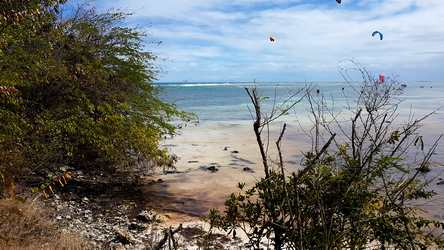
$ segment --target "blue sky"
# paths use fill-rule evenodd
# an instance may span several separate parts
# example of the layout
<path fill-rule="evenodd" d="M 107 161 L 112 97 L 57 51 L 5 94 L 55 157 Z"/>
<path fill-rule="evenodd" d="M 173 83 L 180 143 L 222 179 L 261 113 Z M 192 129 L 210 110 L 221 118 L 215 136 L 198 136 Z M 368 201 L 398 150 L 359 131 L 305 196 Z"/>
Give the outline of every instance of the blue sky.
<path fill-rule="evenodd" d="M 129 23 L 138 27 L 148 33 L 147 49 L 158 56 L 159 81 L 251 81 L 255 79 L 263 81 L 295 81 L 340 80 L 339 68 L 348 66 L 346 61 L 352 59 L 367 67 L 375 73 L 383 72 L 387 75 L 394 75 L 404 80 L 444 80 L 444 0 L 343 0 L 340 6 L 333 0 L 131 0 L 97 0 L 90 2 L 100 10 L 116 9 L 133 13 Z M 377 29 L 385 34 L 383 42 L 371 37 L 371 33 Z M 277 42 L 273 44 L 267 40 L 270 35 L 277 38 Z M 161 44 L 154 43 L 162 40 Z"/>

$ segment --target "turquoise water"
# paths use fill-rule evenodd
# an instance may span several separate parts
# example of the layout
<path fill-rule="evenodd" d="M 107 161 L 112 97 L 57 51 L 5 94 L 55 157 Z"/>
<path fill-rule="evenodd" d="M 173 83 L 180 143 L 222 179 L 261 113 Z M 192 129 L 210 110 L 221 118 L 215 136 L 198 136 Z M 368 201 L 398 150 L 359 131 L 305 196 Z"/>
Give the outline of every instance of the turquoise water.
<path fill-rule="evenodd" d="M 175 104 L 182 110 L 195 113 L 199 118 L 200 121 L 235 121 L 250 120 L 251 118 L 248 108 L 250 102 L 244 88 L 254 85 L 251 83 L 162 83 L 157 85 L 161 88 L 161 97 L 165 100 Z M 398 97 L 403 100 L 400 110 L 401 114 L 405 116 L 409 114 L 412 107 L 416 114 L 419 115 L 430 112 L 444 106 L 444 83 L 436 82 L 414 82 L 406 84 L 408 85 L 404 90 L 403 94 Z M 323 82 L 321 83 L 310 83 L 315 95 L 317 89 L 328 101 L 337 110 L 343 109 L 351 99 L 350 97 L 354 95 L 353 87 L 358 85 L 354 84 L 339 82 Z M 265 103 L 264 110 L 270 109 L 273 103 L 274 95 L 280 102 L 289 96 L 309 84 L 301 82 L 298 83 L 254 83 L 262 95 L 270 97 Z M 305 116 L 308 109 L 307 100 L 303 100 L 300 104 L 296 105 L 292 113 L 301 116 Z M 434 118 L 444 122 L 444 114 L 442 110 L 438 110 Z"/>
<path fill-rule="evenodd" d="M 251 83 L 165 83 L 160 85 L 162 99 L 174 103 L 182 110 L 195 113 L 199 118 L 201 122 L 220 122 L 224 124 L 237 124 L 251 120 L 248 108 L 250 101 L 244 88 L 254 85 Z M 440 107 L 444 106 L 444 82 L 416 82 L 408 83 L 402 94 L 396 97 L 403 101 L 398 110 L 400 114 L 399 120 L 406 121 L 413 109 L 415 118 L 436 110 L 436 114 L 426 120 L 425 125 L 420 132 L 424 137 L 425 148 L 429 148 L 435 139 L 444 132 L 444 109 Z M 347 83 L 329 82 L 313 83 L 311 85 L 316 96 L 316 89 L 335 106 L 335 111 L 342 111 L 352 99 L 345 96 L 353 96 L 353 87 Z M 427 179 L 431 179 L 431 188 L 439 194 L 427 201 L 419 200 L 417 205 L 429 212 L 435 219 L 444 220 L 442 209 L 444 205 L 444 185 L 437 185 L 438 178 L 444 178 L 444 167 L 436 167 L 427 175 Z M 307 85 L 306 83 L 255 83 L 261 94 L 270 98 L 263 107 L 265 111 L 270 110 L 274 95 L 280 100 L 285 99 L 290 93 L 294 93 Z M 309 119 L 308 108 L 309 106 L 305 98 L 301 103 L 296 106 L 292 113 L 293 117 L 299 121 Z M 444 166 L 444 144 L 442 140 L 432 160 L 438 166 Z M 411 155 L 413 159 L 418 155 Z M 346 120 L 350 121 L 349 115 Z M 422 159 L 420 155 L 418 159 Z"/>

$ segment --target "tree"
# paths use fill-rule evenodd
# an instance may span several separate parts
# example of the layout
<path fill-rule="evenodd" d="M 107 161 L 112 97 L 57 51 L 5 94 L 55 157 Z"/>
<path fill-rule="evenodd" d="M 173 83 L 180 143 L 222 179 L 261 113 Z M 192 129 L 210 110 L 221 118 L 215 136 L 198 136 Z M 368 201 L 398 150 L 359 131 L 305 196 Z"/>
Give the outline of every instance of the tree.
<path fill-rule="evenodd" d="M 11 94 L 1 94 L 0 127 L 0 151 L 2 158 L 0 172 L 16 177 L 30 175 L 45 176 L 59 172 L 67 166 L 93 173 L 97 170 L 108 170 L 104 173 L 110 173 L 118 169 L 131 168 L 137 160 L 146 159 L 161 163 L 167 156 L 166 151 L 159 148 L 159 142 L 163 135 L 174 133 L 175 127 L 170 121 L 175 118 L 188 118 L 187 114 L 178 111 L 175 107 L 160 100 L 157 91 L 152 82 L 155 78 L 154 55 L 143 50 L 144 35 L 136 30 L 120 25 L 127 15 L 120 13 L 96 13 L 94 9 L 79 8 L 71 17 L 63 18 L 58 13 L 63 1 L 23 1 L 24 5 L 17 5 L 12 1 L 3 7 L 1 19 L 7 21 L 0 24 L 3 32 L 0 37 L 1 50 L 0 59 L 0 85 L 14 88 L 18 92 Z"/>
<path fill-rule="evenodd" d="M 241 230 L 248 236 L 251 246 L 255 249 L 261 248 L 261 244 L 271 239 L 275 249 L 363 249 L 368 248 L 425 249 L 432 245 L 443 247 L 442 233 L 443 223 L 427 219 L 420 216 L 410 202 L 417 199 L 429 199 L 434 193 L 428 187 L 426 175 L 430 167 L 430 160 L 438 144 L 440 137 L 426 149 L 418 130 L 423 120 L 431 114 L 399 124 L 396 119 L 398 103 L 394 96 L 400 92 L 400 86 L 394 81 L 380 84 L 365 69 L 360 69 L 364 82 L 358 89 L 351 85 L 355 92 L 355 102 L 347 108 L 351 114 L 350 122 L 344 122 L 344 115 L 339 116 L 331 110 L 322 96 L 311 95 L 312 89 L 307 89 L 306 95 L 314 122 L 313 127 L 310 131 L 313 143 L 312 150 L 305 152 L 301 170 L 286 176 L 280 145 L 286 126 L 284 126 L 276 143 L 279 155 L 278 164 L 273 165 L 267 154 L 263 159 L 267 163 L 265 176 L 251 187 L 246 189 L 245 184 L 239 184 L 240 191 L 230 195 L 225 204 L 226 208 L 224 214 L 212 209 L 207 219 L 211 224 L 235 235 L 237 230 Z M 271 116 L 261 114 L 260 103 L 261 98 L 254 89 L 247 90 L 257 114 L 255 124 L 268 124 Z M 412 161 L 406 156 L 413 151 L 422 155 L 419 161 Z M 262 137 L 258 136 L 259 148 L 263 147 Z"/>

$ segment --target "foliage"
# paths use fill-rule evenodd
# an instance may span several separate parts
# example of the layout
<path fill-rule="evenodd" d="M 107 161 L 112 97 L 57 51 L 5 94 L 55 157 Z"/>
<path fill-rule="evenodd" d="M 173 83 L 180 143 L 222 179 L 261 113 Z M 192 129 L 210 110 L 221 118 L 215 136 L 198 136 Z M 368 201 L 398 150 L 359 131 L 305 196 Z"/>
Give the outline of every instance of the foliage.
<path fill-rule="evenodd" d="M 170 122 L 174 117 L 187 118 L 186 114 L 177 111 L 175 107 L 160 100 L 157 89 L 152 85 L 155 75 L 153 64 L 155 56 L 143 50 L 143 34 L 134 29 L 121 25 L 127 15 L 120 13 L 110 13 L 98 14 L 92 9 L 79 8 L 72 16 L 63 18 L 58 13 L 64 1 L 12 1 L 2 4 L 0 30 L 0 85 L 16 89 L 16 93 L 0 94 L 0 171 L 16 177 L 20 175 L 35 174 L 45 176 L 50 172 L 56 172 L 63 166 L 67 165 L 73 168 L 83 168 L 90 172 L 101 169 L 113 170 L 133 166 L 136 160 L 145 159 L 161 162 L 167 158 L 166 152 L 159 148 L 159 141 L 164 134 L 174 133 L 175 128 Z"/>
<path fill-rule="evenodd" d="M 427 219 L 420 216 L 411 204 L 413 200 L 430 198 L 434 193 L 428 189 L 426 175 L 431 157 L 437 146 L 438 140 L 427 149 L 418 143 L 420 123 L 428 116 L 417 119 L 412 119 L 400 125 L 396 122 L 398 102 L 393 97 L 401 91 L 395 81 L 381 85 L 364 70 L 360 70 L 365 80 L 360 88 L 356 89 L 356 102 L 348 108 L 352 115 L 351 124 L 344 125 L 344 117 L 333 113 L 322 97 L 312 97 L 310 88 L 306 92 L 314 123 L 312 131 L 313 149 L 305 154 L 301 170 L 286 177 L 281 154 L 280 141 L 285 131 L 285 125 L 277 142 L 280 159 L 279 164 L 273 168 L 267 155 L 264 161 L 269 169 L 265 176 L 248 189 L 244 184 L 239 184 L 240 192 L 232 194 L 226 201 L 226 209 L 223 214 L 213 209 L 207 218 L 212 226 L 218 227 L 236 236 L 236 230 L 241 230 L 248 236 L 251 246 L 255 249 L 261 248 L 261 244 L 271 239 L 275 249 L 363 249 L 368 248 L 425 249 L 433 245 L 443 247 L 442 235 L 436 235 L 444 229 L 444 223 Z M 421 153 L 423 157 L 417 162 L 410 162 L 407 156 L 413 151 Z M 249 91 L 251 100 L 260 100 L 255 91 Z M 259 147 L 264 146 L 260 137 L 258 138 Z M 260 106 L 260 102 L 253 101 L 254 106 Z M 268 122 L 259 118 L 259 124 Z"/>

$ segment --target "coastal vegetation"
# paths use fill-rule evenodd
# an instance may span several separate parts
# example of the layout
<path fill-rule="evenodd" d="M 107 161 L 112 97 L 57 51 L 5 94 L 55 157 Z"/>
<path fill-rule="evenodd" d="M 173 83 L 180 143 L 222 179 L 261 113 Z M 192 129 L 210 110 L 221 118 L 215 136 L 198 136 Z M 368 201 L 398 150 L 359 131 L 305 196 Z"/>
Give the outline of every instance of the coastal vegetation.
<path fill-rule="evenodd" d="M 402 91 L 401 85 L 391 80 L 381 83 L 364 69 L 359 70 L 363 78 L 361 86 L 352 85 L 355 100 L 341 113 L 337 113 L 320 93 L 311 87 L 301 89 L 279 104 L 275 99 L 270 112 L 265 112 L 263 104 L 270 98 L 261 96 L 256 86 L 245 90 L 252 104 L 253 128 L 262 162 L 263 177 L 251 185 L 239 183 L 239 192 L 229 195 L 225 203 L 225 211 L 211 210 L 205 219 L 210 225 L 210 231 L 182 226 L 165 228 L 149 235 L 144 231 L 161 221 L 160 216 L 146 207 L 148 201 L 136 182 L 114 183 L 130 176 L 136 176 L 139 165 L 150 167 L 172 166 L 175 159 L 160 145 L 165 136 L 175 134 L 177 121 L 188 121 L 192 116 L 161 100 L 153 82 L 156 78 L 155 56 L 144 48 L 146 36 L 126 23 L 127 14 L 116 12 L 99 13 L 87 6 L 64 10 L 65 0 L 2 0 L 0 9 L 0 249 L 84 249 L 138 244 L 146 249 L 179 249 L 178 236 L 190 239 L 197 235 L 198 246 L 203 249 L 219 249 L 225 246 L 211 240 L 218 238 L 229 241 L 225 235 L 211 231 L 217 228 L 236 238 L 240 230 L 247 238 L 249 248 L 256 249 L 271 246 L 277 249 L 427 249 L 431 247 L 444 248 L 443 234 L 444 223 L 427 218 L 414 207 L 412 201 L 431 198 L 434 194 L 429 185 L 431 161 L 441 137 L 428 144 L 420 133 L 421 123 L 432 114 L 400 122 L 397 97 Z M 282 119 L 303 101 L 308 104 L 313 126 L 307 133 L 312 143 L 311 149 L 304 153 L 300 169 L 295 172 L 287 171 L 282 146 L 288 128 L 285 122 L 275 143 L 278 153 L 276 161 L 268 153 L 271 146 L 269 126 Z M 82 237 L 61 231 L 63 221 L 75 221 L 78 232 L 93 225 L 106 233 L 99 245 L 92 246 Z M 53 219 L 44 202 L 58 211 L 70 211 Z M 166 182 L 161 178 L 153 180 L 146 178 L 145 186 Z M 140 233 L 145 241 L 133 238 L 127 230 Z M 241 173 L 254 172 L 250 167 L 244 167 Z M 211 166 L 207 168 L 213 175 L 218 168 Z M 185 174 L 175 170 L 172 174 Z"/>
<path fill-rule="evenodd" d="M 188 117 L 173 106 L 160 100 L 157 88 L 152 84 L 156 74 L 154 63 L 156 57 L 144 49 L 144 34 L 135 29 L 125 26 L 126 14 L 117 12 L 98 13 L 87 5 L 73 10 L 64 10 L 65 0 L 4 0 L 0 5 L 0 224 L 0 249 L 88 249 L 92 247 L 75 235 L 62 233 L 49 214 L 53 213 L 43 204 L 37 204 L 39 197 L 47 197 L 61 189 L 73 179 L 73 173 L 79 171 L 88 177 L 83 178 L 84 182 L 90 180 L 91 189 L 104 190 L 95 188 L 97 177 L 105 178 L 109 181 L 117 181 L 116 175 L 123 178 L 133 175 L 138 162 L 149 162 L 148 167 L 160 166 L 170 161 L 168 154 L 158 145 L 165 134 L 175 134 L 175 125 L 170 121 Z M 77 177 L 74 185 L 82 185 Z"/>
<path fill-rule="evenodd" d="M 59 0 L 7 0 L 2 2 L 0 13 L 0 85 L 2 89 L 0 96 L 0 186 L 6 188 L 11 196 L 14 192 L 14 183 L 37 177 L 38 183 L 50 183 L 55 176 L 66 176 L 66 172 L 80 169 L 89 174 L 108 174 L 121 170 L 131 170 L 137 161 L 151 161 L 155 166 L 168 160 L 167 152 L 159 148 L 159 142 L 165 134 L 173 134 L 176 128 L 170 121 L 174 118 L 185 118 L 186 114 L 179 112 L 175 107 L 160 100 L 157 89 L 152 84 L 156 74 L 154 63 L 155 56 L 143 48 L 144 34 L 123 24 L 127 14 L 116 12 L 96 13 L 94 9 L 80 7 L 73 11 L 62 11 L 65 1 Z"/>
<path fill-rule="evenodd" d="M 269 143 L 269 134 L 263 135 L 270 123 L 288 112 L 288 108 L 298 103 L 301 99 L 280 106 L 273 105 L 271 112 L 264 112 L 261 108 L 265 98 L 261 96 L 256 88 L 246 89 L 253 107 L 254 119 L 253 127 L 263 162 L 264 176 L 251 187 L 239 182 L 239 192 L 231 194 L 226 200 L 224 213 L 213 209 L 206 218 L 212 226 L 224 230 L 235 237 L 239 231 L 246 235 L 253 249 L 261 249 L 264 245 L 271 245 L 276 249 L 426 249 L 432 247 L 444 248 L 443 233 L 444 223 L 424 217 L 412 204 L 413 200 L 428 199 L 435 194 L 429 187 L 430 179 L 427 175 L 431 167 L 430 161 L 441 137 L 426 147 L 419 132 L 422 123 L 430 114 L 420 118 L 409 117 L 409 120 L 400 122 L 398 110 L 399 101 L 396 97 L 402 90 L 396 81 L 382 83 L 375 79 L 364 69 L 359 69 L 364 81 L 360 86 L 349 85 L 354 89 L 355 101 L 349 104 L 345 112 L 335 112 L 321 94 L 314 94 L 314 89 L 308 88 L 302 96 L 307 99 L 314 126 L 307 132 L 312 142 L 312 149 L 303 155 L 302 168 L 296 172 L 287 172 L 281 149 L 281 143 L 287 126 L 284 122 L 280 135 L 276 141 L 278 160 L 272 159 L 265 149 Z M 418 155 L 416 159 L 410 159 L 412 154 Z"/>

